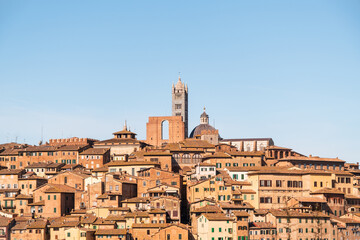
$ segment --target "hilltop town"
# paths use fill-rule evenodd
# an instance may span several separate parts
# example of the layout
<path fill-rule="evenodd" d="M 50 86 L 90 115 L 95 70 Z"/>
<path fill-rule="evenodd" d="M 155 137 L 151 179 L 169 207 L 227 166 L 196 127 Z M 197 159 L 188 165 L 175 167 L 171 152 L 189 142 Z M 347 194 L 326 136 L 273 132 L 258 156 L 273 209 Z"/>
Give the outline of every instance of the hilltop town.
<path fill-rule="evenodd" d="M 179 79 L 171 88 L 172 98 L 172 116 L 150 116 L 146 125 L 146 139 L 142 140 L 124 124 L 122 128 L 114 130 L 113 137 L 105 140 L 92 139 L 85 136 L 68 138 L 54 138 L 37 145 L 14 143 L 0 144 L 0 239 L 60 240 L 65 239 L 83 240 L 108 239 L 137 240 L 283 240 L 288 239 L 311 240 L 360 239 L 360 172 L 358 163 L 349 163 L 342 159 L 305 155 L 285 146 L 277 146 L 272 138 L 227 138 L 221 135 L 219 130 L 209 124 L 209 116 L 204 109 L 200 116 L 199 125 L 190 130 L 188 124 L 188 86 Z"/>

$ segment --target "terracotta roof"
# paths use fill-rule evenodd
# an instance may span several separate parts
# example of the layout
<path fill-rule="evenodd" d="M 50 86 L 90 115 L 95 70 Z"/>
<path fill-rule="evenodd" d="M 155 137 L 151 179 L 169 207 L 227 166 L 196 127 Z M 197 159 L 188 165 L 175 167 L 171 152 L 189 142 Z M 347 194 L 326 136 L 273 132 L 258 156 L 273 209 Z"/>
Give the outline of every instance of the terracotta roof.
<path fill-rule="evenodd" d="M 254 215 L 264 215 L 268 213 L 270 211 L 267 209 L 254 209 Z"/>
<path fill-rule="evenodd" d="M 56 151 L 58 148 L 54 146 L 46 145 L 42 145 L 38 146 L 30 146 L 24 149 L 21 149 L 21 152 L 43 152 Z"/>
<path fill-rule="evenodd" d="M 21 175 L 19 174 L 23 173 L 24 170 L 20 169 L 4 169 L 0 170 L 0 175 Z"/>
<path fill-rule="evenodd" d="M 32 168 L 45 168 L 50 164 L 42 162 L 36 162 L 38 163 L 33 163 L 25 167 L 25 169 Z"/>
<path fill-rule="evenodd" d="M 100 229 L 95 232 L 95 235 L 126 235 L 127 233 L 127 229 Z"/>
<path fill-rule="evenodd" d="M 116 166 L 127 166 L 144 165 L 149 165 L 156 166 L 160 164 L 158 163 L 157 163 L 149 161 L 130 161 L 126 162 L 120 161 L 112 161 L 106 164 L 107 167 Z"/>
<path fill-rule="evenodd" d="M 95 222 L 92 224 L 97 225 L 114 225 L 115 223 L 115 221 L 107 219 L 105 219 L 97 218 Z"/>
<path fill-rule="evenodd" d="M 132 228 L 146 228 L 144 229 L 149 228 L 164 228 L 168 226 L 170 224 L 166 223 L 143 223 L 139 224 L 132 224 Z"/>
<path fill-rule="evenodd" d="M 33 197 L 32 196 L 23 194 L 20 194 L 15 197 L 17 199 L 32 199 Z"/>
<path fill-rule="evenodd" d="M 82 165 L 78 164 L 68 164 L 64 165 L 61 169 L 65 169 L 63 170 L 70 169 L 74 169 L 75 167 L 79 167 L 84 168 Z"/>
<path fill-rule="evenodd" d="M 64 163 L 54 163 L 52 162 L 48 164 L 47 167 L 48 168 L 56 168 L 61 167 L 65 165 Z"/>
<path fill-rule="evenodd" d="M 145 152 L 144 151 L 143 156 L 172 156 L 173 154 L 169 152 L 159 151 L 148 151 L 150 152 Z"/>
<path fill-rule="evenodd" d="M 0 216 L 0 227 L 5 227 L 9 225 L 13 219 L 11 218 L 4 217 Z"/>
<path fill-rule="evenodd" d="M 113 135 L 126 134 L 130 134 L 137 135 L 137 134 L 132 132 L 128 130 L 126 129 L 128 128 L 124 128 L 124 129 L 113 133 Z"/>
<path fill-rule="evenodd" d="M 28 206 L 44 206 L 45 205 L 45 201 L 43 200 L 41 201 L 40 201 L 28 204 Z"/>
<path fill-rule="evenodd" d="M 270 210 L 269 213 L 270 213 L 276 217 L 295 218 L 303 217 L 312 218 L 330 218 L 330 216 L 320 212 L 314 212 L 310 213 L 300 212 L 293 210 L 287 210 L 289 211 L 283 210 Z"/>
<path fill-rule="evenodd" d="M 348 199 L 360 199 L 360 196 L 356 196 L 352 195 L 349 194 L 348 196 L 346 193 L 345 198 Z"/>
<path fill-rule="evenodd" d="M 326 203 L 327 201 L 324 199 L 317 197 L 296 197 L 295 199 L 299 201 L 300 202 L 306 202 L 310 203 L 310 202 L 314 203 L 318 203 L 318 202 L 322 203 Z"/>
<path fill-rule="evenodd" d="M 345 194 L 341 191 L 337 189 L 333 188 L 323 188 L 321 189 L 320 189 L 316 191 L 309 193 L 312 194 L 338 194 L 343 195 Z"/>
<path fill-rule="evenodd" d="M 111 211 L 131 211 L 129 207 L 112 207 L 108 209 Z"/>
<path fill-rule="evenodd" d="M 96 146 L 96 145 L 100 145 L 111 146 L 111 144 L 135 144 L 137 145 L 142 143 L 142 142 L 136 139 L 128 138 L 111 138 L 113 139 L 102 140 L 104 141 L 99 141 L 93 144 Z"/>
<path fill-rule="evenodd" d="M 70 227 L 76 227 L 80 225 L 80 222 L 78 221 L 56 221 L 52 223 L 49 227 L 51 228 L 55 228 Z"/>
<path fill-rule="evenodd" d="M 107 221 L 126 221 L 124 216 L 120 215 L 108 215 L 106 218 Z"/>
<path fill-rule="evenodd" d="M 145 203 L 150 201 L 150 199 L 146 197 L 136 197 L 132 198 L 126 199 L 121 202 L 125 203 Z"/>
<path fill-rule="evenodd" d="M 292 150 L 292 149 L 284 147 L 282 147 L 273 145 L 271 146 L 266 147 L 266 149 L 276 149 L 279 150 L 277 149 L 282 150 Z"/>
<path fill-rule="evenodd" d="M 48 184 L 49 188 L 44 192 L 47 193 L 75 193 L 76 191 L 76 189 L 66 185 L 56 184 Z"/>
<path fill-rule="evenodd" d="M 85 150 L 81 152 L 80 151 L 80 155 L 102 155 L 109 151 L 109 149 L 105 148 L 89 148 Z"/>
<path fill-rule="evenodd" d="M 26 230 L 28 224 L 26 223 L 28 222 L 17 222 L 15 226 L 10 229 L 13 230 Z"/>
<path fill-rule="evenodd" d="M 95 215 L 87 215 L 83 217 L 81 221 L 82 224 L 91 224 L 95 222 L 97 218 Z"/>
<path fill-rule="evenodd" d="M 18 156 L 20 151 L 25 149 L 18 149 L 8 148 L 10 149 L 6 149 L 3 151 L 1 152 L 0 150 L 0 156 Z"/>
<path fill-rule="evenodd" d="M 47 225 L 47 221 L 36 221 L 34 222 L 29 224 L 27 228 L 28 229 L 45 229 Z"/>
<path fill-rule="evenodd" d="M 344 217 L 338 217 L 332 216 L 331 219 L 334 219 L 343 223 L 348 224 L 359 224 L 360 226 L 360 221 L 355 219 Z"/>
<path fill-rule="evenodd" d="M 216 165 L 214 164 L 202 162 L 198 164 L 200 165 L 198 166 L 205 166 L 216 167 Z"/>
<path fill-rule="evenodd" d="M 233 156 L 262 156 L 266 153 L 259 151 L 251 151 L 253 152 L 245 151 L 232 151 L 228 152 L 225 152 Z"/>
<path fill-rule="evenodd" d="M 256 194 L 256 191 L 255 191 L 251 189 L 242 189 L 240 190 L 241 194 Z"/>
<path fill-rule="evenodd" d="M 223 209 L 254 209 L 254 208 L 251 204 L 247 202 L 243 202 L 242 204 L 236 204 L 229 202 L 219 202 L 220 207 Z"/>
<path fill-rule="evenodd" d="M 87 144 L 83 144 L 85 145 L 64 145 L 59 147 L 58 150 L 59 151 L 80 151 L 86 147 L 90 146 Z"/>
<path fill-rule="evenodd" d="M 277 228 L 275 226 L 268 222 L 252 222 L 250 228 L 253 229 L 264 229 L 275 228 L 273 229 Z"/>
<path fill-rule="evenodd" d="M 150 217 L 148 212 L 142 211 L 136 211 L 134 212 L 129 212 L 125 214 L 125 218 L 143 217 L 147 218 Z"/>
<path fill-rule="evenodd" d="M 220 209 L 218 206 L 214 205 L 207 205 L 203 207 L 201 207 L 191 211 L 193 213 L 222 213 L 221 207 Z"/>
<path fill-rule="evenodd" d="M 99 199 L 107 199 L 109 197 L 107 193 L 105 193 L 100 195 L 96 198 Z"/>
<path fill-rule="evenodd" d="M 149 212 L 148 210 L 149 214 L 164 214 L 167 212 L 163 209 L 155 208 L 157 209 L 151 209 Z"/>
<path fill-rule="evenodd" d="M 233 212 L 236 217 L 249 217 L 250 215 L 245 211 L 235 211 Z"/>
<path fill-rule="evenodd" d="M 104 167 L 97 168 L 92 170 L 92 172 L 108 172 L 108 167 L 106 166 L 102 166 Z"/>
<path fill-rule="evenodd" d="M 310 157 L 302 156 L 290 156 L 280 159 L 277 160 L 279 161 L 313 161 L 330 162 L 340 162 L 344 163 L 346 161 L 336 158 L 322 158 L 315 156 L 308 156 Z"/>
<path fill-rule="evenodd" d="M 214 158 L 232 158 L 231 155 L 228 154 L 223 152 L 217 152 L 213 154 L 207 154 L 203 156 L 203 160 Z"/>
<path fill-rule="evenodd" d="M 201 214 L 203 215 L 210 221 L 229 221 L 234 220 L 230 218 L 225 215 L 226 214 L 220 213 L 203 213 L 205 214 Z"/>

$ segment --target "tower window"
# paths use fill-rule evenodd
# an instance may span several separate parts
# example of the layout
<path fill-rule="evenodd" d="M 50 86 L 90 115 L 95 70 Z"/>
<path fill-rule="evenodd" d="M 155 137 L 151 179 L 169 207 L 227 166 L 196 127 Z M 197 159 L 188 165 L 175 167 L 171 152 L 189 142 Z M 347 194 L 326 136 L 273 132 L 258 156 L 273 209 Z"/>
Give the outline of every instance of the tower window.
<path fill-rule="evenodd" d="M 181 109 L 182 107 L 182 105 L 180 104 L 175 104 L 175 109 Z"/>
<path fill-rule="evenodd" d="M 176 116 L 181 116 L 181 113 L 176 113 Z"/>

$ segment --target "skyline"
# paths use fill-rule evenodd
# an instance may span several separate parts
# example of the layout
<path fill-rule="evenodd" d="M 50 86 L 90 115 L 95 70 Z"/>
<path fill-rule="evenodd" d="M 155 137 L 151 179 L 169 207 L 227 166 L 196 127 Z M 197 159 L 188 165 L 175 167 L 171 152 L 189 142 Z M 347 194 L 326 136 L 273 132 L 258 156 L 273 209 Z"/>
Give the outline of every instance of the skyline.
<path fill-rule="evenodd" d="M 24 2 L 0 2 L 0 82 L 3 90 L 0 96 L 0 142 L 13 141 L 18 135 L 18 142 L 39 143 L 43 126 L 44 139 L 66 137 L 89 137 L 101 140 L 111 138 L 113 132 L 122 129 L 125 120 L 140 139 L 146 139 L 146 123 L 149 116 L 162 116 L 171 115 L 171 85 L 177 81 L 178 71 L 189 88 L 189 133 L 197 125 L 204 106 L 210 117 L 210 124 L 216 126 L 222 138 L 271 137 L 278 146 L 293 148 L 297 152 L 325 157 L 338 157 L 350 162 L 358 162 L 357 152 L 360 115 L 358 111 L 359 102 L 360 31 L 359 2 L 324 1 L 288 3 L 284 1 L 247 3 L 229 2 L 219 5 L 214 2 L 185 2 L 181 4 L 161 2 L 142 2 L 140 7 L 135 4 L 111 1 L 101 5 L 95 2 L 53 3 L 42 1 L 32 4 Z"/>

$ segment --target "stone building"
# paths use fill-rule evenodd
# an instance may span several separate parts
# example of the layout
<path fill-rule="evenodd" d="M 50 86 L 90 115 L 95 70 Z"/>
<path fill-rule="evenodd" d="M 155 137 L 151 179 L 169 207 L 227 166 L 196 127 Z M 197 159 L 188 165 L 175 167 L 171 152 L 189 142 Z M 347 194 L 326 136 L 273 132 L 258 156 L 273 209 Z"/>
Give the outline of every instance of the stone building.
<path fill-rule="evenodd" d="M 169 143 L 174 143 L 182 141 L 185 139 L 185 124 L 183 121 L 181 116 L 160 116 L 156 117 L 150 117 L 146 126 L 146 143 L 150 145 L 157 146 L 162 146 Z"/>
<path fill-rule="evenodd" d="M 136 139 L 136 134 L 128 130 L 126 124 L 125 125 L 123 129 L 123 130 L 117 132 L 113 132 L 114 138 L 106 140 L 96 142 L 93 147 L 96 148 L 106 148 L 110 149 L 110 153 L 111 157 L 115 156 L 116 155 L 131 154 L 132 152 L 137 151 L 145 147 L 147 144 L 143 142 Z"/>
<path fill-rule="evenodd" d="M 205 108 L 204 107 L 204 112 L 201 114 L 200 119 L 200 124 L 193 129 L 189 137 L 203 140 L 207 141 L 212 144 L 217 145 L 219 142 L 219 135 L 218 130 L 209 124 L 209 115 L 205 112 Z"/>
<path fill-rule="evenodd" d="M 179 77 L 177 84 L 172 86 L 172 116 L 181 116 L 184 123 L 184 129 L 185 137 L 189 136 L 188 135 L 188 86 L 181 82 L 181 78 Z"/>
<path fill-rule="evenodd" d="M 222 143 L 229 144 L 235 146 L 240 151 L 250 152 L 251 151 L 265 151 L 265 149 L 269 146 L 273 146 L 274 142 L 272 138 L 242 138 L 240 139 L 223 139 L 219 142 Z"/>

